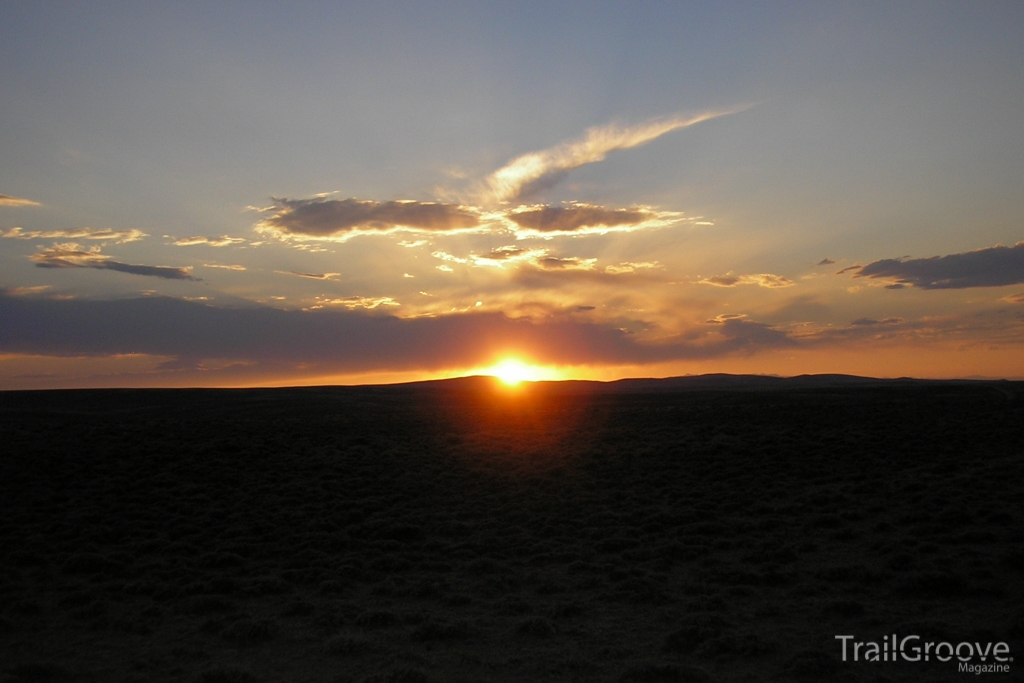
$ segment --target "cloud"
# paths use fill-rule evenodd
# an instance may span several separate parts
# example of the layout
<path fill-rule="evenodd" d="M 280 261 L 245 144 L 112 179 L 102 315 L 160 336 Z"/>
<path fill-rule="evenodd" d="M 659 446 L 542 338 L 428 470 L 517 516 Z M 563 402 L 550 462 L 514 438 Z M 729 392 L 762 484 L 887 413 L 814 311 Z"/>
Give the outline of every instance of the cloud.
<path fill-rule="evenodd" d="M 245 242 L 245 238 L 233 237 L 225 235 L 220 237 L 192 236 L 177 238 L 170 243 L 176 246 L 188 246 L 205 245 L 215 247 L 222 247 Z"/>
<path fill-rule="evenodd" d="M 548 149 L 529 153 L 516 158 L 489 176 L 486 181 L 490 198 L 500 203 L 522 200 L 556 184 L 570 171 L 581 166 L 603 160 L 610 151 L 638 147 L 667 133 L 718 117 L 738 112 L 747 107 L 727 110 L 711 111 L 688 117 L 679 116 L 651 121 L 631 127 L 622 127 L 615 124 L 591 128 L 580 138 L 562 143 Z"/>
<path fill-rule="evenodd" d="M 637 270 L 646 269 L 654 269 L 662 267 L 657 261 L 653 262 L 624 262 L 617 265 L 612 265 L 606 266 L 604 270 L 606 273 L 614 275 L 632 273 Z"/>
<path fill-rule="evenodd" d="M 359 234 L 379 234 L 395 232 L 413 232 L 443 234 L 474 231 L 481 229 L 481 216 L 476 209 L 459 205 L 411 201 L 395 201 L 379 202 L 352 198 L 340 200 L 319 196 L 308 199 L 273 198 L 274 206 L 262 210 L 270 214 L 256 225 L 256 230 L 284 240 L 325 240 L 344 241 Z"/>
<path fill-rule="evenodd" d="M 489 252 L 483 255 L 474 257 L 479 260 L 498 261 L 505 261 L 519 259 L 532 253 L 536 250 L 530 250 L 514 246 L 505 246 L 493 249 Z"/>
<path fill-rule="evenodd" d="M 593 270 L 596 262 L 595 258 L 584 259 L 576 257 L 564 257 L 544 256 L 539 258 L 534 259 L 533 263 L 538 267 L 545 270 Z"/>
<path fill-rule="evenodd" d="M 827 257 L 826 257 L 816 264 L 816 266 L 832 265 L 836 263 L 835 261 Z"/>
<path fill-rule="evenodd" d="M 734 287 L 740 285 L 756 285 L 767 288 L 783 288 L 793 286 L 794 282 L 785 277 L 767 273 L 747 275 L 732 275 L 731 273 L 721 276 L 714 276 L 699 280 L 699 284 L 707 284 L 719 287 Z"/>
<path fill-rule="evenodd" d="M 517 208 L 505 214 L 505 218 L 513 224 L 517 237 L 540 237 L 547 238 L 555 236 L 585 234 L 602 234 L 667 226 L 682 219 L 680 213 L 655 211 L 646 207 L 636 207 L 628 209 L 613 209 L 587 204 L 572 204 L 560 207 L 542 205 Z"/>
<path fill-rule="evenodd" d="M 1006 301 L 1010 303 L 1024 303 L 1024 292 L 1003 297 L 1001 300 Z"/>
<path fill-rule="evenodd" d="M 520 264 L 526 262 L 536 263 L 538 259 L 543 259 L 549 254 L 547 249 L 527 249 L 514 246 L 504 246 L 492 250 L 482 255 L 472 255 L 471 260 L 476 265 L 502 268 L 510 264 Z"/>
<path fill-rule="evenodd" d="M 919 259 L 884 259 L 858 268 L 853 276 L 893 281 L 887 288 L 897 289 L 909 286 L 925 289 L 957 289 L 977 287 L 997 287 L 1024 283 L 1024 240 L 1011 247 L 999 245 L 963 253 Z"/>
<path fill-rule="evenodd" d="M 342 298 L 318 298 L 316 304 L 310 307 L 311 310 L 327 306 L 332 306 L 339 305 L 344 306 L 351 310 L 356 308 L 375 309 L 381 306 L 400 306 L 400 303 L 389 297 L 373 297 L 351 296 Z"/>
<path fill-rule="evenodd" d="M 238 265 L 210 264 L 205 264 L 204 262 L 203 266 L 209 268 L 223 269 L 227 270 L 238 271 L 244 271 L 248 269 L 244 266 Z"/>
<path fill-rule="evenodd" d="M 533 320 L 526 318 L 512 319 L 499 312 L 476 311 L 444 316 L 402 318 L 361 311 L 361 303 L 371 304 L 376 299 L 352 297 L 340 300 L 339 306 L 308 310 L 289 310 L 267 306 L 227 307 L 158 296 L 111 300 L 59 300 L 43 297 L 15 297 L 0 289 L 0 352 L 69 356 L 132 353 L 172 357 L 186 362 L 213 359 L 247 364 L 254 376 L 275 367 L 290 377 L 312 373 L 471 367 L 491 361 L 496 355 L 513 351 L 538 362 L 557 364 L 644 363 L 687 358 L 710 358 L 794 345 L 785 334 L 760 323 L 731 319 L 715 325 L 701 325 L 680 335 L 657 340 L 644 340 L 619 328 L 620 324 L 605 324 L 571 316 Z"/>
<path fill-rule="evenodd" d="M 283 274 L 292 275 L 304 278 L 319 280 L 330 280 L 338 277 L 341 273 L 310 273 L 295 271 L 273 271 L 279 274 Z"/>
<path fill-rule="evenodd" d="M 99 247 L 92 247 L 87 250 L 79 244 L 73 243 L 58 244 L 29 256 L 38 268 L 87 268 L 114 271 L 137 275 L 177 280 L 198 280 L 189 273 L 191 267 L 178 268 L 174 267 L 138 265 L 124 263 L 112 260 L 110 256 L 101 254 Z"/>
<path fill-rule="evenodd" d="M 19 226 L 0 233 L 1 237 L 17 239 L 73 239 L 96 240 L 109 240 L 119 243 L 138 241 L 149 235 L 137 229 L 114 231 L 108 229 L 98 230 L 87 228 L 81 228 L 47 231 L 25 231 Z"/>
<path fill-rule="evenodd" d="M 862 318 L 852 321 L 850 324 L 854 326 L 868 326 L 891 325 L 899 324 L 905 321 L 901 318 L 893 317 L 878 320 L 870 318 Z"/>
<path fill-rule="evenodd" d="M 40 203 L 32 200 L 5 195 L 0 194 L 0 206 L 9 207 L 21 207 L 40 206 Z"/>
<path fill-rule="evenodd" d="M 40 294 L 51 288 L 51 285 L 40 285 L 36 286 L 29 286 L 15 287 L 7 290 L 7 293 L 13 296 L 28 296 Z"/>

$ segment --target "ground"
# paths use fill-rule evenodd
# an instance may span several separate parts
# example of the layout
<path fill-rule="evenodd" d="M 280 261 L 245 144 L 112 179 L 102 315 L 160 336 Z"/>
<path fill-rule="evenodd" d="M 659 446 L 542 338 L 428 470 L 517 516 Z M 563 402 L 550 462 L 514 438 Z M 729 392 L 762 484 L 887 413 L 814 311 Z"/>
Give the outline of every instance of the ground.
<path fill-rule="evenodd" d="M 509 389 L 484 379 L 388 387 L 245 390 L 0 392 L 0 681 L 392 682 L 449 681 L 963 681 L 953 662 L 842 662 L 839 634 L 879 643 L 893 633 L 938 642 L 1007 642 L 1013 655 L 1024 649 L 1024 389 L 1021 383 L 881 383 L 873 385 L 598 391 L 585 385 L 536 385 Z M 1018 680 L 1018 663 L 995 680 Z"/>

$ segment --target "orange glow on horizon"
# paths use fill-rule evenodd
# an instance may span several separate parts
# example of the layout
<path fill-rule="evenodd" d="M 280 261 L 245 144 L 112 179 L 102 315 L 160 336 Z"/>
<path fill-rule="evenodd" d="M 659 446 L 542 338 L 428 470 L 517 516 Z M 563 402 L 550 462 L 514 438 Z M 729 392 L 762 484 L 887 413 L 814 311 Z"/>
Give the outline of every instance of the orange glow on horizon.
<path fill-rule="evenodd" d="M 532 365 L 516 358 L 505 358 L 494 365 L 482 371 L 481 374 L 493 376 L 506 385 L 512 387 L 516 386 L 523 382 L 534 382 L 538 381 L 562 379 L 561 373 L 554 369 L 542 366 Z"/>

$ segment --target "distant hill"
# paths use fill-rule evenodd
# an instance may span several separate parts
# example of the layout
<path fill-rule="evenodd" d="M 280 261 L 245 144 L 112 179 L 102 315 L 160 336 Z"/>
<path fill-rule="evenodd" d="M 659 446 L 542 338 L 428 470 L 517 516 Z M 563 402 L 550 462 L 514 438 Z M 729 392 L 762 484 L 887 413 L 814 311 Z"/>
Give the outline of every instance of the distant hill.
<path fill-rule="evenodd" d="M 899 386 L 990 385 L 1010 397 L 1024 390 L 1024 382 L 1012 382 L 1008 380 L 970 379 L 919 379 L 904 377 L 891 379 L 866 377 L 842 374 L 808 374 L 791 377 L 783 377 L 768 375 L 738 375 L 722 373 L 661 378 L 629 378 L 612 381 L 574 380 L 531 382 L 529 386 L 559 393 L 630 394 L 672 393 L 692 391 L 776 391 L 789 390 Z M 400 386 L 474 391 L 491 386 L 497 380 L 489 376 L 472 376 L 468 377 L 410 383 Z"/>

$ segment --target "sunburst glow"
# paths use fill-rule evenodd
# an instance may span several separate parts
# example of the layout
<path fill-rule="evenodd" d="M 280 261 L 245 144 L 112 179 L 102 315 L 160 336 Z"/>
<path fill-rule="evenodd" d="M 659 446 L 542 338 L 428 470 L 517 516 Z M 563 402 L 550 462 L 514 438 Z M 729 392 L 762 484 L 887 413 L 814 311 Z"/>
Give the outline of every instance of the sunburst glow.
<path fill-rule="evenodd" d="M 556 378 L 557 373 L 553 369 L 528 364 L 516 358 L 506 358 L 486 370 L 484 374 L 490 375 L 498 379 L 503 383 L 509 386 L 515 386 L 525 381 L 539 381 Z"/>

